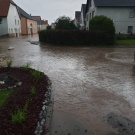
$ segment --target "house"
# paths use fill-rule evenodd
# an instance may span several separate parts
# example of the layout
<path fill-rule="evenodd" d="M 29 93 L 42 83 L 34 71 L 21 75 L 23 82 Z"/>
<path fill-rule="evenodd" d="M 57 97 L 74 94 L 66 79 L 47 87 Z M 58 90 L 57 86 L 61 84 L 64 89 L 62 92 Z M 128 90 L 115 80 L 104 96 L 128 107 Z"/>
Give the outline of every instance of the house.
<path fill-rule="evenodd" d="M 11 36 L 19 36 L 19 35 L 21 32 L 21 26 L 20 17 L 16 6 L 13 1 L 9 0 L 0 0 L 0 17 L 2 18 L 2 22 L 0 24 L 0 36 L 6 35 Z"/>
<path fill-rule="evenodd" d="M 48 25 L 48 20 L 42 20 L 41 30 L 46 30 Z"/>
<path fill-rule="evenodd" d="M 52 29 L 54 30 L 56 26 L 56 23 L 52 23 L 51 26 Z"/>
<path fill-rule="evenodd" d="M 81 12 L 79 11 L 75 11 L 75 18 L 74 23 L 76 27 L 80 28 L 81 20 Z"/>
<path fill-rule="evenodd" d="M 38 31 L 37 20 L 34 20 L 31 15 L 27 13 L 22 9 L 18 6 L 17 6 L 21 19 L 21 34 L 24 35 L 32 35 L 37 33 Z"/>
<path fill-rule="evenodd" d="M 86 25 L 85 16 L 86 4 L 82 4 L 81 9 L 81 13 L 80 22 L 81 20 L 80 24 L 81 28 L 79 29 L 84 30 L 85 28 L 85 23 Z"/>
<path fill-rule="evenodd" d="M 116 31 L 116 33 L 125 33 L 123 34 L 131 33 L 135 33 L 135 0 L 87 0 L 86 9 L 86 28 L 88 31 L 89 27 L 89 21 L 95 16 L 103 15 L 108 17 L 113 20 Z"/>
<path fill-rule="evenodd" d="M 37 25 L 38 31 L 41 30 L 42 21 L 40 16 L 32 16 L 32 19 L 37 21 Z"/>

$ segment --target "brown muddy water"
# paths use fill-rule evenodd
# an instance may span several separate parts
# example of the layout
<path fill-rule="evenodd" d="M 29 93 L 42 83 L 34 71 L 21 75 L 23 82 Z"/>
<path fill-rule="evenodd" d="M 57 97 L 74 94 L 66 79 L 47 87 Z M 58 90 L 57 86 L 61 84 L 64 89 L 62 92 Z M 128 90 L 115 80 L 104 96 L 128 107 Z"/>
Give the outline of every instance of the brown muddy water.
<path fill-rule="evenodd" d="M 37 45 L 30 44 L 30 40 L 34 41 L 38 41 L 38 36 L 36 35 L 32 37 L 26 37 L 26 36 L 18 38 L 0 39 L 0 53 L 10 58 L 13 62 L 13 66 L 21 66 L 27 63 L 31 63 L 31 67 L 42 71 L 49 76 L 52 82 L 53 88 L 52 94 L 54 103 L 53 108 L 54 113 L 52 119 L 50 135 L 117 135 L 135 135 L 135 87 L 134 54 L 135 48 L 98 48 L 80 47 L 76 48 L 68 47 L 57 47 Z M 12 50 L 7 50 L 11 46 L 15 48 Z"/>

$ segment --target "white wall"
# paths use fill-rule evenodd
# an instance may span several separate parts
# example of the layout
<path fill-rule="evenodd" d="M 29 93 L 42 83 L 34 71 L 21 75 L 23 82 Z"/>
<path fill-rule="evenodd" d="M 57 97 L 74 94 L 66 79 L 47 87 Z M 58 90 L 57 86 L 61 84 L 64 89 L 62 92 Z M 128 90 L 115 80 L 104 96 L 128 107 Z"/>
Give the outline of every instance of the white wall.
<path fill-rule="evenodd" d="M 9 34 L 8 33 L 8 27 L 7 22 L 7 18 L 5 17 L 6 18 L 2 18 L 2 21 L 0 25 L 0 36 L 3 35 Z"/>
<path fill-rule="evenodd" d="M 7 18 L 8 24 L 8 32 L 9 34 L 13 34 L 16 35 L 16 32 L 18 36 L 20 32 L 21 34 L 21 23 L 16 7 L 14 5 L 10 4 L 9 10 Z M 16 19 L 16 24 L 15 22 Z"/>
<path fill-rule="evenodd" d="M 128 28 L 128 26 L 133 26 L 133 33 L 135 33 L 135 16 L 132 18 L 129 17 L 129 13 L 131 8 L 97 8 L 96 16 L 97 15 L 104 15 L 112 19 L 114 23 L 116 31 L 116 33 L 125 33 L 126 35 Z"/>
<path fill-rule="evenodd" d="M 41 30 L 46 30 L 48 25 L 41 25 Z"/>
<path fill-rule="evenodd" d="M 86 29 L 89 29 L 89 23 L 90 19 L 92 19 L 92 17 L 90 18 L 90 13 L 91 15 L 92 16 L 92 12 L 94 11 L 94 16 L 96 16 L 103 15 L 108 17 L 113 20 L 116 31 L 116 33 L 120 33 L 118 32 L 122 33 L 127 34 L 128 28 L 128 26 L 133 26 L 133 33 L 135 33 L 135 17 L 131 18 L 130 19 L 129 15 L 131 8 L 129 7 L 95 7 L 94 2 L 93 4 L 93 0 L 92 0 L 92 4 L 90 8 L 88 14 L 87 12 L 88 19 L 86 23 Z"/>
<path fill-rule="evenodd" d="M 93 0 L 91 0 L 91 7 L 89 8 L 89 12 L 85 15 L 87 16 L 86 23 L 86 30 L 89 30 L 89 22 L 92 18 L 92 14 L 94 10 L 94 15 L 95 17 L 96 13 L 97 8 L 96 8 Z"/>
<path fill-rule="evenodd" d="M 84 18 L 83 7 L 81 10 L 81 16 L 80 21 L 81 19 L 80 25 L 82 30 L 83 30 L 85 26 L 84 21 L 85 21 Z"/>

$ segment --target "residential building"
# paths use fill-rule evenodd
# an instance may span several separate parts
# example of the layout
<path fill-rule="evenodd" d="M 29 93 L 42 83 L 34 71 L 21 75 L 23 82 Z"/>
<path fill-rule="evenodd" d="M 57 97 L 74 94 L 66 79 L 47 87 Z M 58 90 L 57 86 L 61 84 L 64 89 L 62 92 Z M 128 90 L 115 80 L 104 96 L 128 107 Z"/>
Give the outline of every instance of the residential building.
<path fill-rule="evenodd" d="M 80 28 L 81 20 L 81 11 L 75 11 L 75 17 L 74 22 L 76 27 Z"/>
<path fill-rule="evenodd" d="M 42 20 L 41 30 L 46 30 L 48 25 L 48 20 Z"/>
<path fill-rule="evenodd" d="M 34 20 L 31 15 L 27 13 L 22 9 L 18 6 L 17 5 L 18 9 L 21 19 L 21 34 L 24 35 L 32 35 L 37 33 L 38 31 L 37 20 Z"/>
<path fill-rule="evenodd" d="M 55 29 L 56 25 L 56 23 L 52 23 L 51 26 L 52 29 Z"/>
<path fill-rule="evenodd" d="M 21 32 L 21 23 L 19 14 L 16 6 L 14 2 L 10 0 L 0 0 L 0 17 L 2 18 L 2 22 L 0 24 L 0 36 L 6 35 L 11 36 L 19 36 L 19 35 Z"/>
<path fill-rule="evenodd" d="M 125 34 L 130 33 L 135 33 L 135 0 L 87 0 L 86 9 L 86 28 L 88 31 L 89 27 L 89 21 L 95 16 L 103 15 L 108 17 L 113 20 L 116 31 L 116 33 L 121 33 Z"/>
<path fill-rule="evenodd" d="M 86 20 L 84 19 L 86 18 L 85 15 L 86 17 L 85 12 L 86 8 L 86 4 L 82 4 L 81 11 L 81 13 L 80 22 L 81 20 L 80 25 L 80 29 L 83 30 L 85 29 Z"/>
<path fill-rule="evenodd" d="M 40 16 L 32 16 L 32 20 L 33 19 L 37 21 L 37 25 L 38 31 L 41 30 L 42 21 Z"/>

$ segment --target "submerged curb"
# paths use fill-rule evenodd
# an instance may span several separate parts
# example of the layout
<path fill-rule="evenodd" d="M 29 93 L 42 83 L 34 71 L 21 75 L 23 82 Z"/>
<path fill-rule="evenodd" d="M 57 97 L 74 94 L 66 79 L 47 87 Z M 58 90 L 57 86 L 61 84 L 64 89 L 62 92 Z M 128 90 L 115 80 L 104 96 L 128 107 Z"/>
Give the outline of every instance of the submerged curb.
<path fill-rule="evenodd" d="M 48 90 L 45 94 L 45 99 L 42 104 L 43 104 L 41 112 L 39 114 L 39 118 L 36 129 L 34 133 L 34 135 L 40 135 L 43 131 L 45 127 L 45 125 L 47 121 L 47 115 L 49 108 L 50 104 L 52 103 L 51 98 L 52 84 L 49 78 L 48 79 L 48 83 L 47 90 Z"/>

